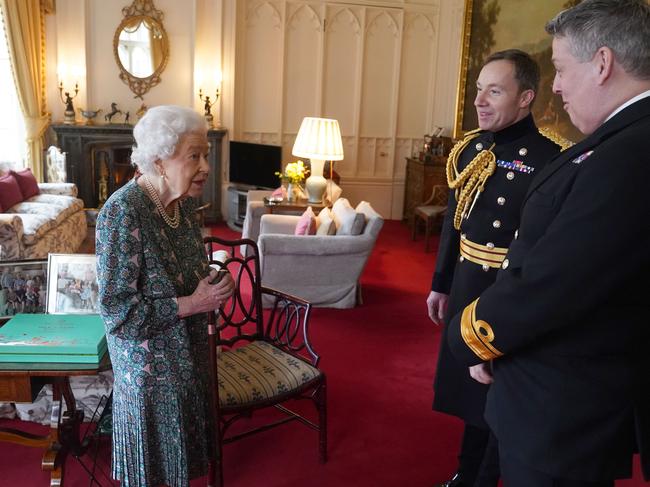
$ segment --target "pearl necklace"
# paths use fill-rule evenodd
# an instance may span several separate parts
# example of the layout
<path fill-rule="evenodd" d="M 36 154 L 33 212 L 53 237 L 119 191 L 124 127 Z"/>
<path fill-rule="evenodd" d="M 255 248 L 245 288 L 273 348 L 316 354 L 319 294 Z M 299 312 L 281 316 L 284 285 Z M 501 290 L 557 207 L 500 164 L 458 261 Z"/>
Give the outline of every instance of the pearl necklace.
<path fill-rule="evenodd" d="M 167 225 L 174 229 L 178 228 L 180 221 L 180 214 L 178 201 L 174 202 L 173 216 L 170 217 L 163 205 L 159 195 L 146 175 L 143 175 L 145 188 L 148 194 L 153 201 L 159 213 Z"/>

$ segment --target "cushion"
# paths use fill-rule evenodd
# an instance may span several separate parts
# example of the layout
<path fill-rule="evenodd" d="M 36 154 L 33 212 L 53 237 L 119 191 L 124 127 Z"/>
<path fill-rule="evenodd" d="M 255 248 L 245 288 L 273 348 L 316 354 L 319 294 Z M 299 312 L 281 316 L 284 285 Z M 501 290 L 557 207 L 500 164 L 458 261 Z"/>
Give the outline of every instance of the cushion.
<path fill-rule="evenodd" d="M 334 204 L 332 208 L 332 212 L 336 227 L 336 235 L 360 235 L 362 232 L 365 225 L 365 215 L 362 213 L 357 213 L 350 205 L 349 201 L 345 198 L 339 198 Z"/>
<path fill-rule="evenodd" d="M 3 209 L 3 211 L 7 211 L 16 204 L 24 200 L 20 187 L 16 178 L 12 172 L 1 177 L 0 178 L 0 205 Z"/>
<path fill-rule="evenodd" d="M 319 370 L 270 344 L 262 341 L 256 341 L 236 349 L 218 353 L 217 359 L 219 396 L 220 407 L 251 405 L 282 394 L 297 390 L 321 375 Z"/>
<path fill-rule="evenodd" d="M 332 235 L 336 234 L 336 226 L 334 221 L 333 216 L 329 208 L 323 208 L 316 217 L 317 225 L 316 235 Z"/>
<path fill-rule="evenodd" d="M 23 199 L 27 199 L 40 193 L 39 187 L 37 182 L 30 168 L 22 170 L 18 171 L 12 171 L 12 172 L 16 179 L 23 195 Z"/>
<path fill-rule="evenodd" d="M 308 207 L 306 211 L 301 215 L 297 223 L 295 228 L 294 235 L 312 235 L 316 234 L 316 217 L 311 207 Z"/>

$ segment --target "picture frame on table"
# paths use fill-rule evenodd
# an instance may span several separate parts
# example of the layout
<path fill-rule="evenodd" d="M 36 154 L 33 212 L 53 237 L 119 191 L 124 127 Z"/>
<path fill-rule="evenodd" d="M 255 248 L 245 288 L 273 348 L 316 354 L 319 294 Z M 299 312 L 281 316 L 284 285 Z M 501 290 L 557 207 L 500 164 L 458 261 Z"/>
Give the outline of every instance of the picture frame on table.
<path fill-rule="evenodd" d="M 48 263 L 48 295 L 46 312 L 50 314 L 99 314 L 98 291 L 96 268 L 96 256 L 92 254 L 49 254 Z"/>
<path fill-rule="evenodd" d="M 30 259 L 14 261 L 0 261 L 0 326 L 14 315 L 18 313 L 44 313 L 47 301 L 47 273 L 48 261 L 44 259 Z"/>
<path fill-rule="evenodd" d="M 465 6 L 461 45 L 461 58 L 456 103 L 454 133 L 454 139 L 462 138 L 465 133 L 478 127 L 478 123 L 474 102 L 477 93 L 476 82 L 484 60 L 491 54 L 498 51 L 515 48 L 525 51 L 536 60 L 540 68 L 540 85 L 531 110 L 538 127 L 546 129 L 572 142 L 577 142 L 584 137 L 572 124 L 568 115 L 564 110 L 561 97 L 552 92 L 555 70 L 551 61 L 552 51 L 552 37 L 545 32 L 545 24 L 562 10 L 578 4 L 581 0 L 548 0 L 544 2 L 527 2 L 523 0 L 465 0 Z"/>

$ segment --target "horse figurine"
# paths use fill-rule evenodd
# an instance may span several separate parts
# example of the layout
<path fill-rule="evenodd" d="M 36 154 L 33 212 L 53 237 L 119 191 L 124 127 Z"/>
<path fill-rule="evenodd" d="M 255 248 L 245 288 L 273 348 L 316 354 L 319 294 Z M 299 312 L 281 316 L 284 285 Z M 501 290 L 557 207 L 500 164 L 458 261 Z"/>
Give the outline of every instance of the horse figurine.
<path fill-rule="evenodd" d="M 112 117 L 116 115 L 117 114 L 122 114 L 122 111 L 117 108 L 117 104 L 115 102 L 111 103 L 111 112 L 107 113 L 104 118 L 108 123 L 112 123 Z"/>

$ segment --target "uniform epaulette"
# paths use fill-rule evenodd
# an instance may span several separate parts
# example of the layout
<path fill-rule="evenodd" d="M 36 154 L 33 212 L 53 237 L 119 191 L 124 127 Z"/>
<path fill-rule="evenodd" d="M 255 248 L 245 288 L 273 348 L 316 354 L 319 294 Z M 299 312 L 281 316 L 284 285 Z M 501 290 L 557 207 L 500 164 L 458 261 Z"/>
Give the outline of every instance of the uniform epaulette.
<path fill-rule="evenodd" d="M 539 133 L 553 142 L 560 146 L 562 151 L 566 150 L 575 144 L 575 143 L 565 138 L 547 127 L 543 127 L 538 129 Z"/>

